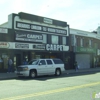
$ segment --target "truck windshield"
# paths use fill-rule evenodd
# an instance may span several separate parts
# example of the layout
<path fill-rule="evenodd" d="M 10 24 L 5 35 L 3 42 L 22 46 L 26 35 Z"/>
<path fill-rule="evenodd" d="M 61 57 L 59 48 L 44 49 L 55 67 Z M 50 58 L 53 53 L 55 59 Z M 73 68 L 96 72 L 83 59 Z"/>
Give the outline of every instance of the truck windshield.
<path fill-rule="evenodd" d="M 40 60 L 32 60 L 27 64 L 32 65 L 37 65 L 39 61 Z"/>

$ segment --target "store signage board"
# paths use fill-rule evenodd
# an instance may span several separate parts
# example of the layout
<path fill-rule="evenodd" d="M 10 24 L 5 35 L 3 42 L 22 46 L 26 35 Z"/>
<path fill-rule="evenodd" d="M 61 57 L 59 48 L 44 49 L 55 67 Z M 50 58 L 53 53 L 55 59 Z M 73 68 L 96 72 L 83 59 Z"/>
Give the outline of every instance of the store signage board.
<path fill-rule="evenodd" d="M 15 33 L 15 40 L 16 40 L 20 41 L 18 40 L 23 41 L 38 42 L 42 42 L 43 40 L 43 35 L 42 34 L 38 34 L 26 33 Z"/>
<path fill-rule="evenodd" d="M 9 48 L 9 43 L 7 42 L 0 42 L 0 48 Z"/>
<path fill-rule="evenodd" d="M 0 48 L 11 49 L 18 49 L 22 50 L 20 49 L 24 50 L 22 49 L 27 50 L 40 50 L 53 51 L 68 51 L 69 50 L 69 46 L 60 45 L 54 44 L 40 44 L 28 43 L 14 42 L 0 42 Z"/>
<path fill-rule="evenodd" d="M 44 32 L 53 33 L 61 35 L 67 35 L 67 30 L 62 29 L 58 28 L 56 28 L 44 26 L 33 24 L 26 23 L 20 22 L 17 21 L 16 24 L 16 28 L 30 30 L 35 31 L 39 31 Z"/>
<path fill-rule="evenodd" d="M 49 51 L 63 51 L 63 45 L 50 44 L 46 44 L 46 50 Z"/>
<path fill-rule="evenodd" d="M 8 33 L 8 29 L 4 28 L 0 28 L 0 33 Z"/>
<path fill-rule="evenodd" d="M 25 49 L 29 49 L 29 44 L 21 43 L 15 43 L 15 48 L 20 48 Z"/>
<path fill-rule="evenodd" d="M 45 45 L 43 44 L 34 44 L 33 47 L 33 49 L 45 50 Z"/>
<path fill-rule="evenodd" d="M 77 52 L 87 52 L 92 53 L 96 53 L 96 49 L 94 48 L 86 48 L 82 47 L 78 47 L 76 48 Z"/>
<path fill-rule="evenodd" d="M 48 18 L 44 18 L 43 22 L 49 24 L 53 24 L 53 20 L 52 20 Z"/>

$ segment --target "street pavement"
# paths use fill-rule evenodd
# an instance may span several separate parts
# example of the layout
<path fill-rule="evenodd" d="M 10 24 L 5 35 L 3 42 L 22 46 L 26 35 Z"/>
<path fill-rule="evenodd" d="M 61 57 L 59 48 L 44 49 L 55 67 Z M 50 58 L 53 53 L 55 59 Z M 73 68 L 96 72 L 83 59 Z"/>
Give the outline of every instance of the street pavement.
<path fill-rule="evenodd" d="M 80 69 L 76 71 L 73 69 L 64 71 L 63 74 L 68 74 L 68 75 L 81 73 L 90 72 L 100 72 L 100 67 L 96 68 L 92 68 L 86 69 Z M 14 73 L 0 73 L 0 80 L 8 79 L 12 79 L 17 78 L 17 75 Z"/>

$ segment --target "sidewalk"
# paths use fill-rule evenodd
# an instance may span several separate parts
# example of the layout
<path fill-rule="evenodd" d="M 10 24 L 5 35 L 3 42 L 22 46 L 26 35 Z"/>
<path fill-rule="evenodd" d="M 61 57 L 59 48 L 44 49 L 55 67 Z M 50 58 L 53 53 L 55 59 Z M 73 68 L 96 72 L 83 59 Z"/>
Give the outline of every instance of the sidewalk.
<path fill-rule="evenodd" d="M 0 73 L 0 80 L 9 79 L 13 79 L 17 77 L 18 76 L 14 73 Z"/>
<path fill-rule="evenodd" d="M 70 70 L 67 70 L 63 73 L 66 74 L 72 74 L 79 73 L 92 72 L 100 72 L 100 68 L 90 68 L 88 69 L 80 69 L 76 72 L 74 69 Z M 0 73 L 0 80 L 8 79 L 12 79 L 17 78 L 17 75 L 14 73 Z"/>
<path fill-rule="evenodd" d="M 84 69 L 80 69 L 76 71 L 74 69 L 70 70 L 67 70 L 63 73 L 68 74 L 80 73 L 91 72 L 100 72 L 100 67 L 96 68 L 92 68 Z"/>

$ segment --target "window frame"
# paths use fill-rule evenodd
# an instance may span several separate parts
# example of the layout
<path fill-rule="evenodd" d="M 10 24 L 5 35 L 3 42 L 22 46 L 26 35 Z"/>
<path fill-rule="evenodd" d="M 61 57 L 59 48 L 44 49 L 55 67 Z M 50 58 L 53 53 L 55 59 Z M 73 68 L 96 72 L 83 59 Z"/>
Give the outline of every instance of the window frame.
<path fill-rule="evenodd" d="M 67 43 L 67 41 L 66 36 L 62 36 L 62 45 L 66 45 Z M 63 42 L 65 41 L 65 43 Z M 64 39 L 65 37 L 65 40 Z"/>
<path fill-rule="evenodd" d="M 40 60 L 39 64 L 42 62 L 40 61 L 44 61 L 45 63 L 45 64 L 41 64 L 42 65 L 46 65 L 46 62 L 45 60 Z"/>
<path fill-rule="evenodd" d="M 54 64 L 64 64 L 62 60 L 58 59 L 53 59 Z"/>
<path fill-rule="evenodd" d="M 80 38 L 80 46 L 83 47 L 83 38 Z"/>
<path fill-rule="evenodd" d="M 51 35 L 51 43 L 54 44 L 59 44 L 59 37 L 58 35 Z M 53 38 L 54 40 L 53 36 L 58 37 L 58 42 L 57 40 L 58 43 L 54 43 L 53 40 L 54 42 Z"/>
<path fill-rule="evenodd" d="M 46 62 L 48 65 L 52 65 L 53 64 L 52 60 L 47 59 Z M 51 63 L 48 63 L 48 61 L 51 61 Z"/>
<path fill-rule="evenodd" d="M 46 44 L 47 42 L 47 34 L 42 34 L 43 36 L 43 42 L 41 42 Z"/>

